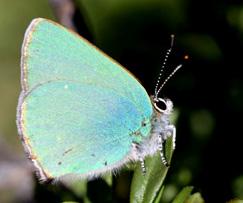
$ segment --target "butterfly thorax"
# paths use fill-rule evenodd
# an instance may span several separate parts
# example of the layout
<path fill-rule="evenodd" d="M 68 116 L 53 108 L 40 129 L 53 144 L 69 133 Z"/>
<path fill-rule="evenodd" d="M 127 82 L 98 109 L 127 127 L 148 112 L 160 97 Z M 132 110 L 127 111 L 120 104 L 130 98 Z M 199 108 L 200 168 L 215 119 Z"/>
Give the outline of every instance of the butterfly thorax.
<path fill-rule="evenodd" d="M 169 99 L 163 100 L 161 99 L 159 100 L 164 102 L 166 108 L 162 110 L 156 104 L 153 100 L 154 107 L 154 111 L 151 120 L 151 128 L 150 135 L 146 138 L 140 143 L 138 144 L 134 144 L 133 153 L 133 158 L 135 158 L 135 160 L 140 160 L 138 161 L 143 162 L 146 156 L 151 156 L 158 152 L 160 152 L 162 161 L 166 166 L 168 164 L 167 163 L 164 157 L 163 152 L 163 144 L 166 139 L 171 136 L 173 137 L 173 148 L 175 145 L 175 129 L 174 125 L 171 124 L 170 117 L 171 114 L 173 109 L 173 105 L 171 101 Z M 143 164 L 141 163 L 141 164 L 143 168 Z"/>

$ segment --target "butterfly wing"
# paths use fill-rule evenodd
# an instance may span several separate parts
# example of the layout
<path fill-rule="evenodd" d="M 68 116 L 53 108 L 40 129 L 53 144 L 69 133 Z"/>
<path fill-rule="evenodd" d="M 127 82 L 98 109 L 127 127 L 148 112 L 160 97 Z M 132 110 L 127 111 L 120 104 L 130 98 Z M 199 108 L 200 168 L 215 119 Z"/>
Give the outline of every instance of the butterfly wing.
<path fill-rule="evenodd" d="M 26 150 L 37 169 L 41 179 L 54 178 L 69 174 L 79 174 L 83 177 L 95 175 L 117 167 L 125 161 L 131 149 L 131 145 L 134 140 L 138 141 L 141 139 L 130 135 L 140 129 L 144 137 L 150 133 L 150 126 L 142 127 L 142 122 L 150 121 L 152 114 L 152 107 L 149 97 L 144 89 L 135 78 L 117 63 L 105 55 L 84 39 L 51 21 L 39 18 L 32 21 L 26 33 L 22 49 L 21 67 L 22 71 L 22 92 L 19 100 L 17 120 L 18 128 Z"/>
<path fill-rule="evenodd" d="M 146 118 L 151 116 L 152 108 L 150 104 L 150 100 L 145 90 L 133 76 L 119 64 L 105 54 L 103 53 L 83 38 L 61 26 L 49 20 L 38 18 L 32 21 L 25 35 L 25 38 L 22 49 L 22 57 L 21 61 L 22 65 L 22 90 L 27 91 L 39 84 L 54 80 L 67 80 L 76 81 L 87 84 L 92 84 L 115 90 L 126 97 L 130 98 L 133 102 L 140 110 Z M 148 102 L 150 107 L 148 109 Z"/>
<path fill-rule="evenodd" d="M 119 165 L 126 157 L 130 152 L 133 139 L 131 135 L 132 131 L 131 129 L 136 130 L 141 124 L 142 116 L 133 103 L 122 95 L 118 94 L 114 91 L 106 88 L 66 81 L 56 81 L 37 86 L 22 99 L 20 110 L 19 126 L 21 126 L 21 131 L 27 150 L 31 157 L 41 169 L 41 179 L 60 177 L 67 174 L 78 174 L 85 176 L 109 170 Z"/>

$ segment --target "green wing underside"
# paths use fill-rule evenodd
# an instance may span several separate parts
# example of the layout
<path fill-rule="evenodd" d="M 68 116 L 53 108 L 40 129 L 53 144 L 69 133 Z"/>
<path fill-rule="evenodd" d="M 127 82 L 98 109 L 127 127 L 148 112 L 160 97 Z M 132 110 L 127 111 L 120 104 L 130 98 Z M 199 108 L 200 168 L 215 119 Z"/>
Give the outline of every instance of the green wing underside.
<path fill-rule="evenodd" d="M 55 81 L 41 85 L 36 88 L 26 96 L 22 105 L 23 133 L 28 138 L 33 154 L 47 174 L 52 177 L 59 177 L 63 175 L 71 173 L 78 174 L 85 174 L 91 171 L 101 170 L 107 166 L 111 166 L 116 164 L 127 156 L 131 149 L 131 145 L 133 138 L 131 129 L 135 129 L 141 126 L 141 114 L 131 102 L 125 98 L 106 88 L 92 86 L 66 81 Z M 149 133 L 150 128 L 146 129 Z"/>
<path fill-rule="evenodd" d="M 138 138 L 130 135 L 139 128 L 144 136 L 148 136 L 150 131 L 150 125 L 140 129 L 143 121 L 149 123 L 153 111 L 150 99 L 145 90 L 136 79 L 117 63 L 97 49 L 84 39 L 51 21 L 39 18 L 32 21 L 26 33 L 22 49 L 21 67 L 22 71 L 22 96 L 19 101 L 18 114 L 18 127 L 26 145 L 31 149 L 30 155 L 35 158 L 47 174 L 52 177 L 59 177 L 70 173 L 86 174 L 91 171 L 99 171 L 117 164 L 127 156 L 131 149 L 131 143 Z"/>
<path fill-rule="evenodd" d="M 26 80 L 22 84 L 24 90 L 27 91 L 39 84 L 54 80 L 69 80 L 87 84 L 94 84 L 94 85 L 112 89 L 118 92 L 126 97 L 131 99 L 133 102 L 146 118 L 150 117 L 152 113 L 152 108 L 150 100 L 145 90 L 135 78 L 130 74 L 120 65 L 100 51 L 84 39 L 51 21 L 39 18 L 34 20 L 33 20 L 26 33 L 25 40 L 22 51 L 23 52 L 22 65 L 24 69 L 21 76 Z"/>

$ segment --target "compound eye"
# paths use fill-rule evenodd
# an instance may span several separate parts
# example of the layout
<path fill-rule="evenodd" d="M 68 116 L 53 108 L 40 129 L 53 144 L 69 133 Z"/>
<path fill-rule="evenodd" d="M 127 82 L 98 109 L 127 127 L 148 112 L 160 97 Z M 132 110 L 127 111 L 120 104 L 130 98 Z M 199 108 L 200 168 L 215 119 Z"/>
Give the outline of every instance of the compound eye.
<path fill-rule="evenodd" d="M 154 101 L 154 106 L 156 110 L 162 113 L 164 113 L 167 109 L 167 104 L 165 100 L 161 98 L 159 98 Z"/>

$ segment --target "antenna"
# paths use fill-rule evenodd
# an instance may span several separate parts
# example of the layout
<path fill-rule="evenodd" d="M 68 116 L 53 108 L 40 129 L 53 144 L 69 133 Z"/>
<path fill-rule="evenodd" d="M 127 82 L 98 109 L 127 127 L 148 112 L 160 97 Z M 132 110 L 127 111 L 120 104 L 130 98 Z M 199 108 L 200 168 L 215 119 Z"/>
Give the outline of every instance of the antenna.
<path fill-rule="evenodd" d="M 160 72 L 156 83 L 155 90 L 154 94 L 156 99 L 157 99 L 158 93 L 159 93 L 161 89 L 160 87 L 158 91 L 158 86 L 161 81 L 161 77 L 166 64 L 168 58 L 171 52 L 174 45 L 174 39 L 175 37 L 172 33 L 171 38 L 171 42 L 170 47 L 167 51 L 165 55 L 165 56 Z"/>
<path fill-rule="evenodd" d="M 161 90 L 171 77 L 182 67 L 182 64 L 181 64 L 177 66 L 173 71 L 164 81 L 160 87 L 156 93 L 155 91 L 155 100 L 158 100 L 158 95 Z"/>
<path fill-rule="evenodd" d="M 170 54 L 174 44 L 174 35 L 171 35 L 171 43 L 170 47 L 166 53 L 164 61 L 162 65 L 162 67 L 160 71 L 158 79 L 156 84 L 154 98 L 155 101 L 158 101 L 158 95 L 164 86 L 168 81 L 182 66 L 182 64 L 179 64 L 172 72 L 164 81 L 159 88 L 158 90 L 159 82 L 160 84 L 161 80 L 162 73 L 164 69 L 168 58 Z M 188 60 L 190 56 L 186 55 L 184 56 L 184 60 Z"/>

